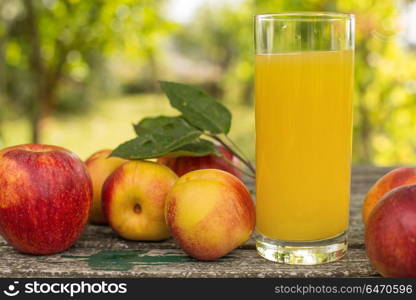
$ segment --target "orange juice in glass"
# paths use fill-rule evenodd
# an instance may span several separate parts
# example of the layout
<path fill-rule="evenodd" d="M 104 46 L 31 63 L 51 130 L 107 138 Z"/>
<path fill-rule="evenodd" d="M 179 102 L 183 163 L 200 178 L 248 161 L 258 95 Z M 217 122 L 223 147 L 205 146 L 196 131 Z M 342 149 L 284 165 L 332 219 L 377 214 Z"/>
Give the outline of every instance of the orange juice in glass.
<path fill-rule="evenodd" d="M 346 252 L 349 209 L 350 169 L 352 131 L 353 41 L 354 20 L 352 15 L 333 13 L 286 13 L 260 15 L 256 16 L 255 98 L 256 106 L 256 177 L 257 250 L 261 256 L 273 261 L 294 264 L 316 264 L 334 261 L 342 257 Z"/>

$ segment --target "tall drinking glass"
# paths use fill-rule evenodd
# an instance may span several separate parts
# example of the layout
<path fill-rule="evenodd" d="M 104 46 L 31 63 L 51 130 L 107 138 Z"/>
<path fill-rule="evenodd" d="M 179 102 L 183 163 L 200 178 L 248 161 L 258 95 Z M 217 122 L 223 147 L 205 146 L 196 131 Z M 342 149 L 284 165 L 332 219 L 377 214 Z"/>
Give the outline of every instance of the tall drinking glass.
<path fill-rule="evenodd" d="M 258 253 L 265 258 L 277 262 L 292 264 L 318 264 L 338 260 L 346 253 L 349 212 L 350 168 L 351 159 L 352 125 L 353 64 L 354 58 L 354 15 L 336 13 L 296 12 L 258 15 L 255 20 L 255 36 L 256 46 L 255 69 L 256 133 L 256 192 L 257 236 L 256 245 Z"/>

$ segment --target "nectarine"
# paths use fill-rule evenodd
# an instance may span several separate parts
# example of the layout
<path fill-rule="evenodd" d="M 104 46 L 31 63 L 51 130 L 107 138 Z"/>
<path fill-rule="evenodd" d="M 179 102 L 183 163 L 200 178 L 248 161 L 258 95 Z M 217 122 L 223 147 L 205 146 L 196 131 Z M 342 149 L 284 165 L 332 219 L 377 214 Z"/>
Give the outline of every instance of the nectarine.
<path fill-rule="evenodd" d="M 164 216 L 165 198 L 177 179 L 176 175 L 172 170 L 165 166 L 160 164 L 148 161 L 129 161 L 118 168 L 107 178 L 103 186 L 102 194 L 104 212 L 112 229 L 119 235 L 124 238 L 132 240 L 143 240 L 154 241 L 167 239 L 170 235 Z"/>
<path fill-rule="evenodd" d="M 103 213 L 102 208 L 102 201 L 101 196 L 102 186 L 107 177 L 117 168 L 124 163 L 128 161 L 117 157 L 107 157 L 111 154 L 112 150 L 108 149 L 104 149 L 96 152 L 87 159 L 85 163 L 87 167 L 91 177 L 93 185 L 93 204 L 91 210 L 90 209 L 89 221 L 94 224 L 107 224 L 107 221 Z"/>
<path fill-rule="evenodd" d="M 182 249 L 191 256 L 200 260 L 214 260 L 225 255 L 246 241 L 252 233 L 255 225 L 255 212 L 253 200 L 244 184 L 236 177 L 227 172 L 216 169 L 204 169 L 188 173 L 179 178 L 166 198 L 166 220 L 172 235 Z"/>
<path fill-rule="evenodd" d="M 408 167 L 400 167 L 389 172 L 379 179 L 370 189 L 365 197 L 364 202 L 362 209 L 362 216 L 364 224 L 366 224 L 368 217 L 373 209 L 377 203 L 386 193 L 395 188 L 399 186 L 411 184 L 416 184 L 416 168 Z"/>

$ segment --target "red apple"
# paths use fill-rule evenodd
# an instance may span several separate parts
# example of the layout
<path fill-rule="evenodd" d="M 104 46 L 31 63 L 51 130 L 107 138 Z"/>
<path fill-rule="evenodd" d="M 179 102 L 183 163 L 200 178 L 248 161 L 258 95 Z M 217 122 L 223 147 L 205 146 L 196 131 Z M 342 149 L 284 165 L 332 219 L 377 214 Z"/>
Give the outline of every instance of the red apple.
<path fill-rule="evenodd" d="M 179 177 L 189 172 L 202 169 L 219 169 L 230 173 L 236 176 L 241 179 L 242 175 L 240 171 L 232 166 L 226 161 L 224 159 L 213 154 L 210 155 L 197 157 L 193 156 L 169 157 L 164 157 L 158 158 L 158 162 L 163 164 L 167 166 L 173 170 Z M 222 146 L 216 146 L 222 155 L 234 164 L 238 166 L 239 162 L 237 158 L 228 150 Z"/>
<path fill-rule="evenodd" d="M 371 262 L 380 274 L 386 277 L 416 277 L 416 184 L 397 187 L 385 195 L 374 208 L 370 214 L 367 221 L 365 233 L 365 244 L 367 254 Z"/>
<path fill-rule="evenodd" d="M 6 148 L 0 151 L 0 233 L 13 247 L 25 253 L 36 254 L 51 254 L 65 250 L 75 243 L 83 230 L 87 220 L 92 201 L 92 183 L 84 163 L 72 152 L 60 147 L 55 146 L 27 144 Z"/>

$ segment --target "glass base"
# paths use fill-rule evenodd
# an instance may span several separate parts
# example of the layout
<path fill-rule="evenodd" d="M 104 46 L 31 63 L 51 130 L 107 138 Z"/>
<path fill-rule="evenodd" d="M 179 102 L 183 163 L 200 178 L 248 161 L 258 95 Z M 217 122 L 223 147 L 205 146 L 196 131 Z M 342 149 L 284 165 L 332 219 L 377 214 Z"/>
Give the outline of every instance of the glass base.
<path fill-rule="evenodd" d="M 345 232 L 334 238 L 316 241 L 292 242 L 276 240 L 265 237 L 260 234 L 257 234 L 256 239 L 256 246 L 258 254 L 268 260 L 280 263 L 299 265 L 313 265 L 333 262 L 342 258 L 346 253 L 348 245 L 347 240 L 347 232 Z"/>

